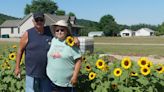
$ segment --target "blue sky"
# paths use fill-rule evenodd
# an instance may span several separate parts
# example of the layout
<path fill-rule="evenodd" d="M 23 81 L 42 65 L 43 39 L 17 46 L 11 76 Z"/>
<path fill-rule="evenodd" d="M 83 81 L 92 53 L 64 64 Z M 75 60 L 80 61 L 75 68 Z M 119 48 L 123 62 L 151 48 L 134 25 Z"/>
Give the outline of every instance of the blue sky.
<path fill-rule="evenodd" d="M 157 25 L 162 23 L 163 21 L 164 23 L 164 0 L 55 0 L 59 8 L 59 9 L 64 10 L 67 12 L 65 13 L 71 12 L 75 13 L 76 17 L 79 19 L 85 19 L 89 20 L 96 21 L 98 22 L 102 16 L 109 14 L 113 16 L 118 24 L 124 24 L 129 25 L 142 23 L 149 24 Z M 0 13 L 2 13 L 13 16 L 17 17 L 21 17 L 20 18 L 24 16 L 24 9 L 26 4 L 31 4 L 31 1 L 33 0 L 2 0 L 0 4 Z"/>

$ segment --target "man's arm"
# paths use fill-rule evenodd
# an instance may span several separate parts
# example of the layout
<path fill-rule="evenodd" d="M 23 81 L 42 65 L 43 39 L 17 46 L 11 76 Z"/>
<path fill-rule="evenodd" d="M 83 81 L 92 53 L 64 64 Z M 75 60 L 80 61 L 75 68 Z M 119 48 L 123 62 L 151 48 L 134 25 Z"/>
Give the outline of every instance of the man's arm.
<path fill-rule="evenodd" d="M 22 56 L 28 41 L 28 32 L 25 32 L 21 38 L 20 40 L 19 47 L 18 51 L 17 52 L 16 60 L 15 73 L 16 77 L 20 72 L 20 64 Z"/>

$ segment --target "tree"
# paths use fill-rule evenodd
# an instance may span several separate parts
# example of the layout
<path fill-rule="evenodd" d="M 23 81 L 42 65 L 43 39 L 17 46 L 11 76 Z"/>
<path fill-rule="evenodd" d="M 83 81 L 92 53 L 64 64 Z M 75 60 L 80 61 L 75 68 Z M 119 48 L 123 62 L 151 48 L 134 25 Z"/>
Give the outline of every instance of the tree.
<path fill-rule="evenodd" d="M 54 1 L 52 0 L 32 0 L 32 4 L 31 5 L 27 4 L 26 3 L 25 12 L 24 10 L 25 15 L 30 14 L 28 13 L 40 12 L 54 14 L 55 12 L 58 8 L 58 7 Z"/>
<path fill-rule="evenodd" d="M 156 35 L 164 35 L 164 21 L 160 26 L 159 24 L 158 30 Z"/>
<path fill-rule="evenodd" d="M 71 12 L 70 13 L 69 11 L 68 16 L 75 16 L 75 14 Z"/>
<path fill-rule="evenodd" d="M 106 36 L 116 36 L 118 34 L 119 30 L 117 23 L 116 23 L 114 18 L 112 17 L 114 16 L 109 15 L 105 15 L 100 19 L 99 26 L 100 30 L 102 30 Z"/>
<path fill-rule="evenodd" d="M 65 11 L 63 10 L 57 10 L 56 13 L 56 15 L 65 15 Z"/>

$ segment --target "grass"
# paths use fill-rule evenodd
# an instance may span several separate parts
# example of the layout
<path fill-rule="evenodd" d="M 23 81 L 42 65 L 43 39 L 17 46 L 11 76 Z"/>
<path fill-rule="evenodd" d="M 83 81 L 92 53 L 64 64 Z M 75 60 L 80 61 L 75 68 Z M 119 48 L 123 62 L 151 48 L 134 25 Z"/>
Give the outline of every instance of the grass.
<path fill-rule="evenodd" d="M 97 52 L 109 53 L 113 54 L 130 55 L 140 55 L 144 56 L 151 55 L 164 56 L 164 46 L 162 45 L 141 45 L 144 44 L 164 44 L 164 37 L 97 37 L 95 38 L 94 39 L 94 43 L 122 43 L 120 44 L 124 43 L 137 44 L 139 45 L 123 45 L 117 44 L 119 45 L 113 44 L 114 45 L 108 44 L 95 44 L 94 47 L 94 51 Z"/>
<path fill-rule="evenodd" d="M 18 43 L 16 42 L 8 42 L 0 41 L 0 54 L 1 54 L 3 50 L 9 46 L 16 45 L 14 44 L 18 45 Z"/>

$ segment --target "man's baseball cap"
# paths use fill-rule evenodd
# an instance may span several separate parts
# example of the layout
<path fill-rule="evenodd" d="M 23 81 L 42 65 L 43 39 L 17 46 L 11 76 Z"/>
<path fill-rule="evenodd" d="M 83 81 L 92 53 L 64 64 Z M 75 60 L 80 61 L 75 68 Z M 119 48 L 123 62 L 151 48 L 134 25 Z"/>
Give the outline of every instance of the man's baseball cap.
<path fill-rule="evenodd" d="M 44 13 L 40 12 L 35 12 L 37 13 L 33 13 L 33 17 L 34 19 L 39 18 L 44 18 Z"/>

